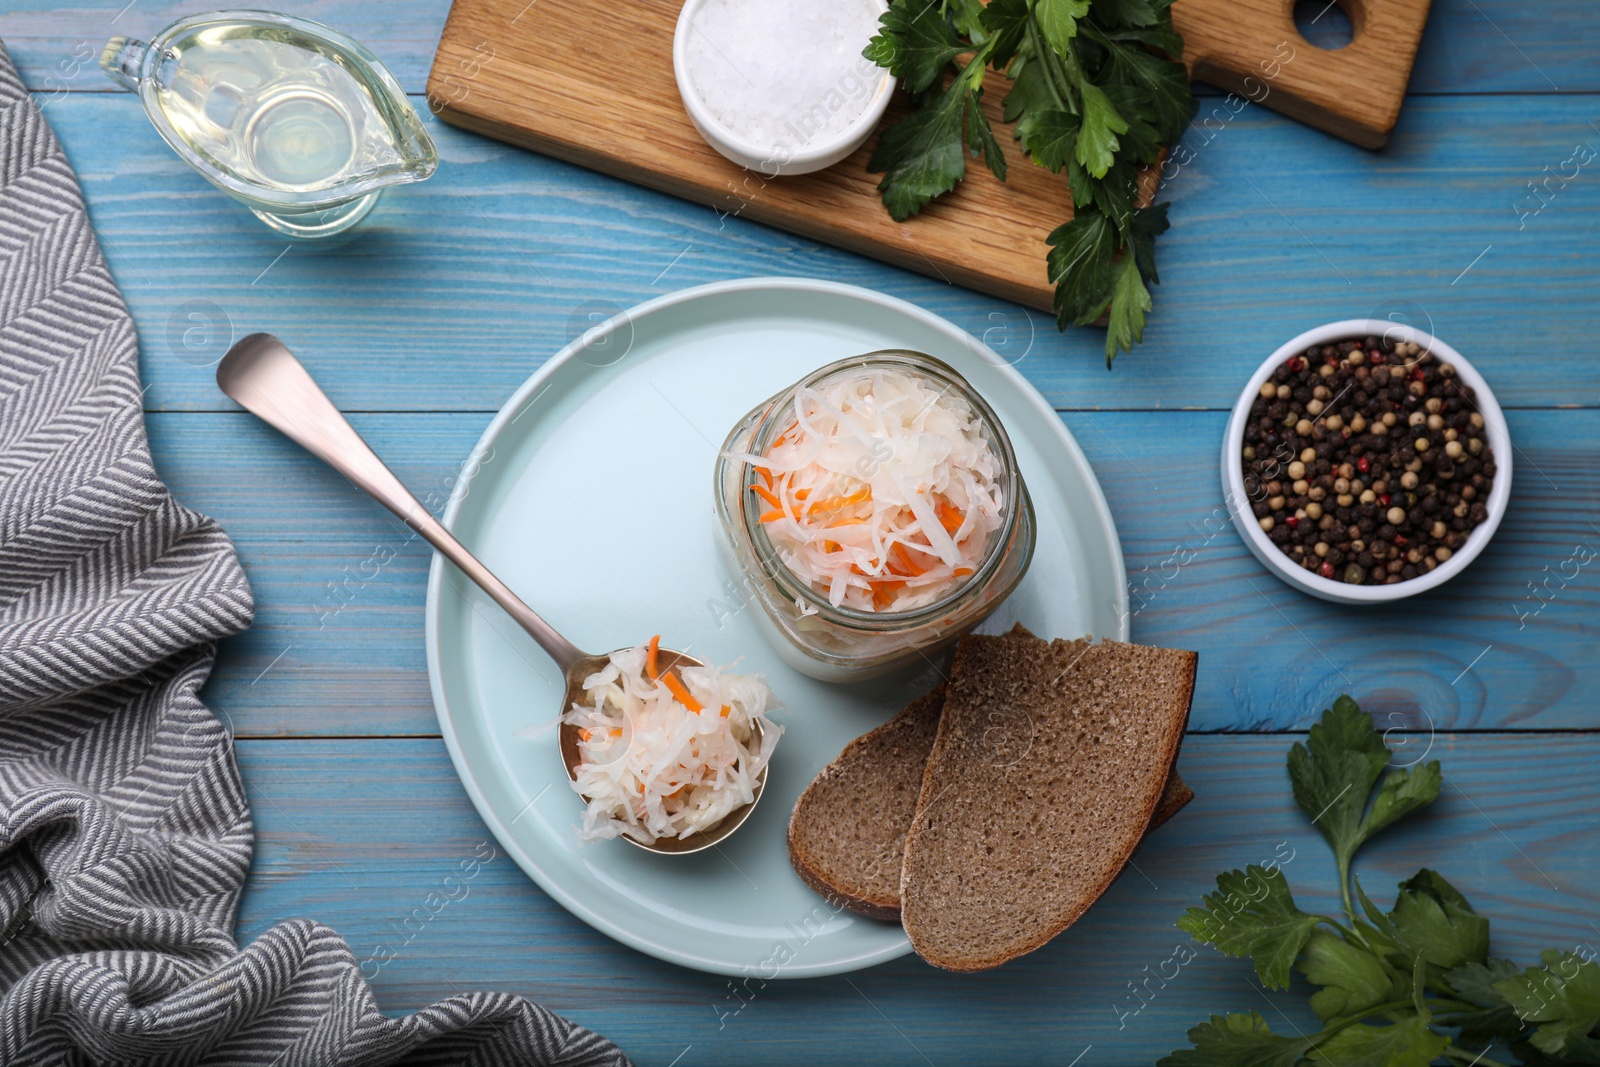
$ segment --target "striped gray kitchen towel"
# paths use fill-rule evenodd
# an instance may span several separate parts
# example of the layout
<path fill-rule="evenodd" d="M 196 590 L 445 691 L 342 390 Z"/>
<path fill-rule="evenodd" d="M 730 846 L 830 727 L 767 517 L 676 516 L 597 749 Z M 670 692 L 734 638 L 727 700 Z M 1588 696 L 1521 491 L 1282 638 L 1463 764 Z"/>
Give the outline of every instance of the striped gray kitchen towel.
<path fill-rule="evenodd" d="M 179 506 L 156 476 L 144 435 L 134 328 L 97 247 L 74 176 L 38 107 L 33 104 L 0 46 L 0 1065 L 251 1065 L 286 1067 L 557 1064 L 626 1065 L 626 1057 L 605 1039 L 510 994 L 465 994 L 398 1020 L 382 1016 L 348 946 L 331 929 L 311 921 L 284 922 L 239 951 L 231 932 L 254 841 L 250 815 L 228 733 L 196 695 L 212 667 L 213 641 L 247 627 L 254 609 L 248 583 L 227 537 L 209 518 Z"/>

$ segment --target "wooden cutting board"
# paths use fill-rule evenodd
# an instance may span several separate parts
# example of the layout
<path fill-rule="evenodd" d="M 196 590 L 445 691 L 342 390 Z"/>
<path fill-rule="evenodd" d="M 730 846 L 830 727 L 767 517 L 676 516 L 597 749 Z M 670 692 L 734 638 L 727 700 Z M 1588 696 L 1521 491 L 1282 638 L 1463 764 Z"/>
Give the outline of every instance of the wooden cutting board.
<path fill-rule="evenodd" d="M 889 218 L 875 192 L 879 177 L 865 169 L 875 137 L 848 159 L 815 175 L 770 178 L 728 162 L 701 139 L 683 110 L 672 68 L 671 43 L 681 0 L 631 0 L 621 5 L 579 0 L 454 0 L 428 81 L 429 105 L 441 118 L 453 124 L 819 241 L 1044 311 L 1052 305 L 1045 264 L 1045 235 L 1072 215 L 1065 179 L 1029 162 L 1000 121 L 1001 83 L 986 89 L 983 102 L 1008 158 L 1009 181 L 1000 184 L 979 161 L 968 160 L 966 181 L 915 218 L 899 224 Z M 1428 0 L 1354 0 L 1356 40 L 1341 52 L 1321 52 L 1301 39 L 1292 23 L 1293 0 L 1180 0 L 1173 12 L 1197 71 L 1267 106 L 1278 107 L 1363 143 L 1379 143 L 1394 123 Z M 884 121 L 903 116 L 903 102 L 895 101 Z M 1401 39 L 1414 22 L 1408 50 Z M 1295 55 L 1285 63 L 1285 42 Z"/>
<path fill-rule="evenodd" d="M 1337 4 L 1348 16 L 1354 33 L 1348 46 L 1330 51 L 1308 44 L 1295 27 L 1295 0 L 1181 0 L 1172 7 L 1174 25 L 1185 41 L 1185 59 L 1194 78 L 1223 88 L 1366 148 L 1384 146 L 1396 122 L 1432 0 L 1315 0 L 1314 18 Z M 1194 124 L 1203 127 L 1208 120 L 1225 122 L 1231 111 L 1225 103 L 1219 113 L 1214 101 L 1203 100 Z"/>

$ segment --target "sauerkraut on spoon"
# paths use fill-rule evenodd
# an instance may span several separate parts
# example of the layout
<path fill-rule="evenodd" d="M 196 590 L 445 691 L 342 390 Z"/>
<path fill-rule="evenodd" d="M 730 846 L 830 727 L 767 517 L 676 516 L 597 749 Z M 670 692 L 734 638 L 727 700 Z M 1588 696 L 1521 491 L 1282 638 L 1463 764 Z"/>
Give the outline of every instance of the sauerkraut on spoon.
<path fill-rule="evenodd" d="M 794 390 L 791 419 L 762 455 L 737 455 L 752 467 L 756 478 L 747 488 L 765 503 L 760 519 L 782 564 L 836 606 L 867 612 L 902 612 L 934 603 L 979 569 L 1004 518 L 1003 466 L 970 403 L 927 378 L 893 368 L 867 367 Z"/>
<path fill-rule="evenodd" d="M 580 759 L 572 786 L 587 803 L 580 838 L 597 841 L 624 835 L 647 846 L 662 838 L 685 838 L 711 829 L 752 801 L 782 729 L 767 717 L 776 700 L 762 675 L 738 676 L 710 666 L 677 666 L 661 671 L 657 665 L 659 635 L 648 644 L 611 653 L 605 666 L 584 680 L 587 702 L 574 702 L 561 719 L 578 730 Z"/>

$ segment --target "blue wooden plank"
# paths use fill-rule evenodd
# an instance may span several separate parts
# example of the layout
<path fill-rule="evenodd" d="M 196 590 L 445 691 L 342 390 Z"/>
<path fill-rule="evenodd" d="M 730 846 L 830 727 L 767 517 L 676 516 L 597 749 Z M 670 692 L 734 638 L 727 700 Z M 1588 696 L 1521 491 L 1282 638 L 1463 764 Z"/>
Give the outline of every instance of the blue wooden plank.
<path fill-rule="evenodd" d="M 1507 405 L 1600 404 L 1600 362 L 1590 355 L 1600 321 L 1593 239 L 1600 186 L 1586 170 L 1537 215 L 1520 219 L 1514 207 L 1544 166 L 1559 167 L 1575 141 L 1595 141 L 1593 103 L 1582 97 L 1422 98 L 1407 112 L 1388 152 L 1369 154 L 1255 107 L 1189 136 L 1193 157 L 1167 185 L 1173 223 L 1160 252 L 1162 278 L 1144 345 L 1106 373 L 1099 330 L 1056 332 L 1048 317 L 490 141 L 434 123 L 445 162 L 432 181 L 392 191 L 351 244 L 331 249 L 289 246 L 178 162 L 125 96 L 71 97 L 46 106 L 87 189 L 91 215 L 142 334 L 149 405 L 159 409 L 217 409 L 220 400 L 206 368 L 229 336 L 269 327 L 321 362 L 334 399 L 356 409 L 494 410 L 541 361 L 592 323 L 587 312 L 625 306 L 686 285 L 754 274 L 808 275 L 867 285 L 919 303 L 992 340 L 1058 407 L 1230 407 L 1241 382 L 1280 342 L 1321 321 L 1397 311 L 1433 328 L 1478 363 Z M 208 335 L 193 315 L 225 316 L 232 327 Z"/>
<path fill-rule="evenodd" d="M 1579 4 L 1492 3 L 1481 0 L 1434 0 L 1408 89 L 1413 93 L 1507 93 L 1588 92 L 1600 88 L 1592 58 L 1583 59 L 1572 50 L 1593 15 L 1593 8 Z M 1563 44 L 1561 36 L 1577 35 Z"/>
<path fill-rule="evenodd" d="M 109 36 L 119 34 L 146 40 L 178 18 L 212 9 L 179 0 L 120 1 L 101 5 L 81 5 L 68 0 L 16 0 L 0 13 L 0 36 L 31 90 L 42 93 L 97 92 L 114 88 L 95 65 L 95 58 Z M 447 0 L 282 0 L 270 5 L 270 9 L 319 21 L 355 37 L 381 58 L 408 92 L 421 92 L 450 6 Z"/>
<path fill-rule="evenodd" d="M 1592 10 L 1584 0 L 1541 0 L 1520 4 L 1512 0 L 1435 0 L 1410 85 L 1411 93 L 1576 92 L 1600 89 L 1586 27 Z M 35 92 L 99 90 L 106 85 L 92 58 L 112 33 L 146 37 L 196 8 L 179 0 L 147 0 L 124 8 L 122 2 L 87 8 L 67 0 L 35 0 L 10 5 L 0 16 L 0 36 Z M 316 19 L 355 36 L 381 57 L 408 91 L 421 93 L 449 7 L 448 0 L 389 0 L 381 5 L 365 0 L 285 0 L 274 7 L 287 13 Z"/>
<path fill-rule="evenodd" d="M 1192 729 L 1252 730 L 1306 727 L 1315 710 L 1345 691 L 1411 728 L 1594 728 L 1592 693 L 1600 686 L 1600 662 L 1594 654 L 1600 605 L 1600 488 L 1600 412 L 1555 413 L 1511 412 L 1508 416 L 1515 451 L 1512 495 L 1506 519 L 1483 554 L 1455 579 L 1431 593 L 1379 607 L 1340 606 L 1312 599 L 1273 577 L 1245 548 L 1227 517 L 1217 459 L 1227 417 L 1221 413 L 1067 414 L 1065 421 L 1089 457 L 1111 505 L 1128 567 L 1134 640 L 1201 651 Z"/>
<path fill-rule="evenodd" d="M 340 930 L 367 966 L 383 1009 L 402 1012 L 462 990 L 485 988 L 522 993 L 614 1038 L 644 1066 L 781 1063 L 1146 1065 L 1183 1042 L 1184 1031 L 1213 1012 L 1259 1010 L 1280 1030 L 1305 1024 L 1302 986 L 1271 1001 L 1289 1007 L 1293 1025 L 1262 999 L 1249 965 L 1204 948 L 1142 1006 L 1130 990 L 1188 942 L 1171 924 L 1226 869 L 1281 856 L 1298 902 L 1309 910 L 1336 911 L 1326 847 L 1290 799 L 1283 761 L 1290 737 L 1192 737 L 1179 764 L 1197 800 L 1142 846 L 1130 870 L 1074 928 L 1040 951 L 990 973 L 962 976 L 938 972 L 911 958 L 844 978 L 740 984 L 664 964 L 613 943 L 565 913 L 504 857 L 471 808 L 437 740 L 240 742 L 238 750 L 258 829 L 256 859 L 241 909 L 240 936 L 246 942 L 285 917 L 316 917 Z M 1532 963 L 1539 949 L 1600 943 L 1591 923 L 1600 901 L 1592 875 L 1600 855 L 1600 816 L 1589 801 L 1600 736 L 1406 736 L 1444 764 L 1445 794 L 1431 810 L 1380 838 L 1357 861 L 1357 873 L 1376 900 L 1388 904 L 1395 884 L 1424 865 L 1438 869 L 1492 920 L 1493 952 Z M 463 861 L 475 872 L 459 889 Z M 381 945 L 395 957 L 379 964 Z"/>
<path fill-rule="evenodd" d="M 1280 583 L 1250 556 L 1224 517 L 1217 457 L 1225 416 L 1212 412 L 1075 413 L 1065 416 L 1105 489 L 1127 557 L 1135 640 L 1200 650 L 1201 664 L 1191 727 L 1198 730 L 1278 730 L 1298 727 L 1342 690 L 1355 693 L 1415 728 L 1595 728 L 1591 693 L 1600 690 L 1600 659 L 1594 656 L 1600 573 L 1575 547 L 1600 550 L 1600 411 L 1511 412 L 1516 469 L 1510 514 L 1485 554 L 1462 575 L 1436 592 L 1379 610 L 1341 607 L 1312 600 Z M 422 611 L 428 555 L 422 543 L 343 480 L 246 414 L 166 413 L 148 418 L 159 467 L 184 502 L 216 516 L 237 542 L 257 593 L 258 617 L 252 631 L 226 642 L 208 696 L 247 735 L 436 733 L 423 656 Z M 355 415 L 352 420 L 425 500 L 440 505 L 488 415 Z"/>

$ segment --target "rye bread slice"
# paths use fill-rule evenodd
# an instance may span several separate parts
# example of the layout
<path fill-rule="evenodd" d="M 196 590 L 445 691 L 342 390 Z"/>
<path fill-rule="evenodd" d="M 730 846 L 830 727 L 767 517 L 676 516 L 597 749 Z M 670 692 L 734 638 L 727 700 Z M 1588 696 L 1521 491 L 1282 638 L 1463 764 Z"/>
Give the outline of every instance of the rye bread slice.
<path fill-rule="evenodd" d="M 928 756 L 932 748 L 946 693 L 943 684 L 910 704 L 888 722 L 851 742 L 811 783 L 798 800 L 787 829 L 790 863 L 802 880 L 831 903 L 875 919 L 899 921 L 901 908 L 900 879 L 905 837 L 913 819 Z M 1173 769 L 1146 833 L 1165 823 L 1195 796 Z M 1033 636 L 1020 626 L 1006 636 Z"/>
<path fill-rule="evenodd" d="M 900 880 L 905 838 L 911 824 L 922 785 L 924 768 L 936 734 L 946 689 L 942 684 L 910 704 L 889 721 L 849 743 L 838 757 L 821 771 L 799 798 L 790 820 L 787 839 L 791 864 L 802 880 L 831 903 L 876 919 L 895 921 L 900 917 Z"/>
<path fill-rule="evenodd" d="M 1179 750 L 1175 749 L 1164 788 L 1156 808 L 1144 832 L 1146 835 L 1165 823 L 1194 798 L 1194 794 L 1177 772 L 1176 765 Z M 1051 642 L 1040 640 L 1019 621 L 1011 630 L 999 636 L 1006 638 L 1019 638 L 1024 642 L 1020 647 L 1020 654 L 1027 655 L 1029 650 L 1048 650 L 1051 646 Z M 1182 734 L 1181 729 L 1178 741 L 1181 747 Z M 1187 701 L 1185 707 L 1185 724 L 1187 713 Z M 989 740 L 994 740 L 992 733 Z"/>
<path fill-rule="evenodd" d="M 906 845 L 901 884 L 902 920 L 913 947 L 928 962 L 952 971 L 990 969 L 1042 946 L 1077 920 L 1121 872 L 1158 809 L 1187 720 L 1197 657 L 1191 652 L 1087 640 L 1050 642 L 1015 632 L 1001 636 L 968 635 L 958 644 L 943 708 Z"/>

